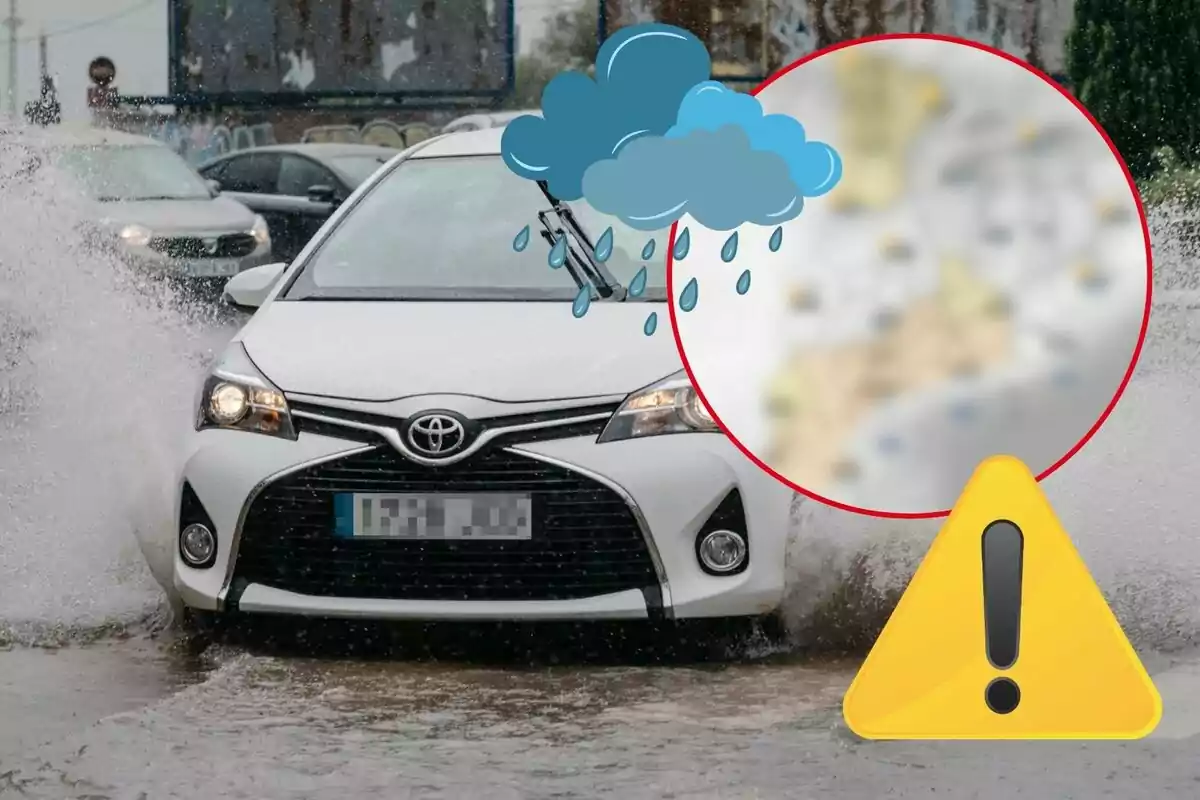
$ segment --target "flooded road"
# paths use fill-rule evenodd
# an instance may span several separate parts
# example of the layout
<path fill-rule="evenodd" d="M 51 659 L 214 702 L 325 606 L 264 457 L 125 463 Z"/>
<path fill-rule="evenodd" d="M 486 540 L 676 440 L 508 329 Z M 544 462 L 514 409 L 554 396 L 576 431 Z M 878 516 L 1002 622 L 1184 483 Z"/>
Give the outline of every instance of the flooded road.
<path fill-rule="evenodd" d="M 0 192 L 0 215 L 21 220 L 0 244 L 0 412 L 0 797 L 345 800 L 349 798 L 842 798 L 1194 798 L 1200 786 L 1200 548 L 1193 519 L 1200 483 L 1200 370 L 1200 304 L 1193 252 L 1160 224 L 1156 244 L 1161 284 L 1145 358 L 1126 397 L 1096 439 L 1044 485 L 1058 513 L 1162 690 L 1166 716 L 1153 738 L 1133 743 L 869 743 L 846 731 L 838 707 L 857 661 L 828 659 L 824 651 L 868 646 L 936 529 L 936 524 L 870 520 L 810 504 L 798 507 L 788 614 L 795 636 L 779 653 L 751 648 L 714 661 L 671 656 L 649 664 L 644 646 L 628 643 L 614 655 L 554 646 L 533 630 L 505 640 L 491 631 L 460 633 L 456 652 L 377 654 L 363 647 L 362 633 L 346 627 L 317 657 L 262 644 L 182 642 L 166 624 L 174 434 L 188 423 L 199 364 L 230 336 L 230 324 L 187 318 L 120 283 L 113 267 L 74 243 L 72 213 L 47 184 Z"/>
<path fill-rule="evenodd" d="M 0 671 L 18 663 L 24 698 L 0 692 L 0 795 L 47 798 L 457 798 L 483 794 L 493 798 L 834 798 L 947 796 L 958 798 L 1194 798 L 1200 775 L 1195 757 L 1200 721 L 1180 727 L 1169 712 L 1177 698 L 1196 695 L 1200 680 L 1163 681 L 1167 661 L 1151 662 L 1169 708 L 1160 737 L 1134 743 L 874 743 L 859 741 L 842 727 L 839 704 L 854 664 L 785 657 L 722 666 L 490 668 L 437 663 L 334 661 L 221 652 L 199 682 L 187 686 L 178 662 L 160 661 L 157 670 L 105 670 L 113 653 L 108 645 L 53 654 L 11 653 L 0 656 Z M 36 729 L 15 737 L 12 732 L 33 709 Z M 49 687 L 72 672 L 84 683 Z"/>

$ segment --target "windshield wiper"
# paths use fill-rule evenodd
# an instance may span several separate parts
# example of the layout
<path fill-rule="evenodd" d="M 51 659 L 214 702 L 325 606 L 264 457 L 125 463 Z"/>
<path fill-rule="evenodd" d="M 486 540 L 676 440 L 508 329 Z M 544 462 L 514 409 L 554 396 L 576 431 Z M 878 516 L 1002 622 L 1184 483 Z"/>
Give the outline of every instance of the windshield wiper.
<path fill-rule="evenodd" d="M 575 216 L 570 206 L 552 195 L 545 181 L 538 181 L 538 186 L 551 205 L 550 209 L 538 213 L 538 217 L 544 228 L 543 237 L 553 248 L 559 237 L 569 234 L 574 243 L 567 241 L 568 256 L 574 267 L 586 274 L 586 279 L 593 284 L 601 298 L 624 300 L 627 293 L 625 289 L 601 261 L 596 258 L 594 244 Z M 558 217 L 560 225 L 556 227 L 548 220 L 551 213 Z M 572 270 L 573 277 L 582 286 L 579 276 Z M 578 251 L 573 244 L 580 244 Z"/>

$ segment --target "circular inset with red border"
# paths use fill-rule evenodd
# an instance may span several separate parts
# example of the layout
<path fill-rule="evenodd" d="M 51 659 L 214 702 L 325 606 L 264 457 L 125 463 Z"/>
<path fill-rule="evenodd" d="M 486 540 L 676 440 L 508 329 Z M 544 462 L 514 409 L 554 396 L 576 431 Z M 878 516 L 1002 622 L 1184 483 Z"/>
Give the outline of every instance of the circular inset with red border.
<path fill-rule="evenodd" d="M 1130 380 L 1145 338 L 1151 307 L 1152 262 L 1146 216 L 1131 175 L 1112 142 L 1085 108 L 1047 75 L 1000 51 L 951 36 L 903 34 L 864 38 L 816 52 L 783 69 L 754 90 L 766 114 L 789 114 L 804 126 L 809 138 L 831 144 L 842 156 L 843 178 L 829 194 L 809 199 L 802 215 L 779 228 L 742 226 L 734 260 L 720 252 L 731 233 L 704 229 L 686 216 L 672 228 L 667 264 L 672 328 L 685 368 L 702 401 L 725 433 L 757 465 L 799 492 L 841 509 L 882 517 L 917 518 L 945 516 L 980 460 L 1001 453 L 1021 458 L 1041 480 L 1063 465 L 1102 426 Z M 674 242 L 686 227 L 692 243 L 684 259 L 673 258 Z"/>

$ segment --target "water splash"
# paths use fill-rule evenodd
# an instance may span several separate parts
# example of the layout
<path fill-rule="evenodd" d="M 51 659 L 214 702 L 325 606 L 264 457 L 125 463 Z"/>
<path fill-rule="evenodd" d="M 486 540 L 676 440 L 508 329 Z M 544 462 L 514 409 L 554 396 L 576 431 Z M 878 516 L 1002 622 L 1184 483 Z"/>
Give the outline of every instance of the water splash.
<path fill-rule="evenodd" d="M 649 260 L 653 255 L 655 251 L 656 245 L 655 239 L 651 238 L 644 246 L 641 252 L 641 258 L 644 260 Z"/>
<path fill-rule="evenodd" d="M 739 295 L 744 295 L 749 291 L 751 284 L 751 273 L 749 269 L 742 272 L 737 281 L 735 289 Z"/>
<path fill-rule="evenodd" d="M 736 257 L 738 249 L 738 232 L 734 231 L 728 238 L 721 249 L 721 257 L 724 262 L 729 263 Z"/>
<path fill-rule="evenodd" d="M 531 230 L 529 225 L 526 225 L 515 237 L 512 244 L 514 251 L 521 252 L 525 250 L 529 243 Z"/>
<path fill-rule="evenodd" d="M 771 252 L 777 252 L 781 247 L 783 239 L 783 229 L 781 226 L 775 228 L 769 239 L 769 248 Z"/>
<path fill-rule="evenodd" d="M 634 297 L 638 297 L 642 295 L 646 289 L 648 277 L 647 266 L 642 266 L 631 281 L 628 288 L 629 296 Z"/>
<path fill-rule="evenodd" d="M 110 628 L 115 624 L 137 624 L 160 613 L 173 559 L 174 487 L 164 477 L 177 467 L 178 446 L 193 414 L 193 388 L 202 366 L 233 332 L 209 307 L 196 305 L 122 263 L 107 237 L 88 232 L 95 214 L 66 175 L 47 165 L 16 178 L 8 168 L 22 156 L 16 141 L 29 137 L 32 150 L 43 153 L 38 132 L 9 131 L 0 147 L 0 215 L 13 225 L 0 240 L 0 499 L 0 636 L 28 643 Z"/>
<path fill-rule="evenodd" d="M 658 323 L 657 312 L 651 312 L 646 319 L 643 327 L 643 331 L 646 336 L 651 336 L 656 332 Z"/>
<path fill-rule="evenodd" d="M 590 307 L 591 299 L 591 284 L 585 283 L 580 289 L 573 302 L 572 307 L 572 313 L 575 318 L 581 318 L 586 315 Z"/>
<path fill-rule="evenodd" d="M 614 236 L 612 227 L 608 227 L 602 234 L 597 241 L 595 245 L 594 253 L 597 260 L 602 263 L 607 261 L 612 256 L 614 241 Z"/>
<path fill-rule="evenodd" d="M 685 286 L 680 295 L 679 302 L 680 309 L 685 312 L 690 312 L 695 308 L 698 298 L 698 282 L 696 278 L 692 278 Z"/>
<path fill-rule="evenodd" d="M 690 250 L 690 234 L 689 229 L 685 227 L 676 239 L 672 253 L 674 260 L 683 260 L 688 254 Z"/>
<path fill-rule="evenodd" d="M 567 240 L 565 235 L 559 235 L 549 252 L 548 259 L 549 266 L 553 269 L 559 269 L 565 264 L 567 253 Z"/>

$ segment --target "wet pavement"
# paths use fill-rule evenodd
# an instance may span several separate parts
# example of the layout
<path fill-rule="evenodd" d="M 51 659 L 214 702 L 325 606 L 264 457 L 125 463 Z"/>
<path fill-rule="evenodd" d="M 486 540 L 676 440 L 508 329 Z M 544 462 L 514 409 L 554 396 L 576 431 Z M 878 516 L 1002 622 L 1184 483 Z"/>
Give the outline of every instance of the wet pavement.
<path fill-rule="evenodd" d="M 1186 798 L 1200 792 L 1199 726 L 1170 712 L 1200 689 L 1192 660 L 1150 659 L 1169 711 L 1156 738 L 1132 743 L 868 743 L 856 738 L 843 727 L 838 703 L 855 667 L 852 661 L 812 661 L 794 655 L 728 663 L 648 667 L 571 665 L 489 667 L 450 662 L 379 661 L 262 655 L 218 647 L 199 661 L 176 646 L 137 640 L 56 651 L 16 651 L 0 654 L 0 795 L 48 798 L 309 798 L 386 797 L 457 798 L 487 793 L 490 798 L 841 798 L 945 796 L 959 798 Z"/>

